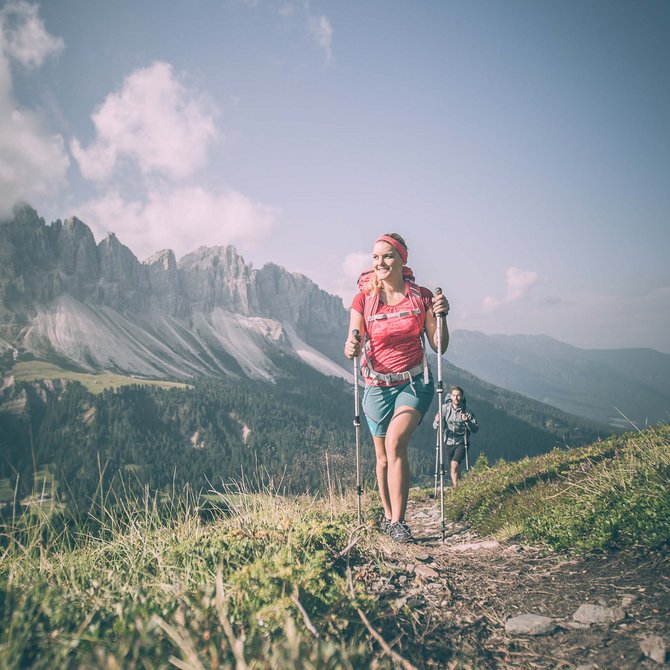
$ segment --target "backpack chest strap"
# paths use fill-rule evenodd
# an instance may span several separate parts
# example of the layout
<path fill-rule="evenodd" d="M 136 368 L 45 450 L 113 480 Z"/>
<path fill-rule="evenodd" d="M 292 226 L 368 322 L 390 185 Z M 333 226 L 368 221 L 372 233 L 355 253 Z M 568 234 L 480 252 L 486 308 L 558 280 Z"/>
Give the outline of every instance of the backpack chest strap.
<path fill-rule="evenodd" d="M 411 316 L 419 316 L 422 312 L 420 309 L 416 308 L 411 310 L 405 310 L 397 312 L 387 313 L 373 314 L 368 317 L 368 321 L 383 320 Z"/>

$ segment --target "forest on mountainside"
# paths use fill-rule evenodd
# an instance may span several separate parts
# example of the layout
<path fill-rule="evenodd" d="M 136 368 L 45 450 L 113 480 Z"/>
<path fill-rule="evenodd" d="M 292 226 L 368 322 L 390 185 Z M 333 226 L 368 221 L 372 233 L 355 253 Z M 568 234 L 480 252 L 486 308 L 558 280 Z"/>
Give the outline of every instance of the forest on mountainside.
<path fill-rule="evenodd" d="M 191 389 L 164 388 L 135 384 L 94 394 L 75 381 L 57 386 L 40 383 L 15 382 L 11 397 L 6 387 L 0 406 L 0 478 L 5 500 L 44 492 L 45 478 L 50 479 L 47 493 L 78 509 L 86 509 L 95 498 L 144 489 L 174 494 L 187 487 L 198 493 L 243 484 L 254 489 L 265 485 L 286 493 L 323 491 L 328 485 L 344 492 L 355 486 L 355 445 L 353 389 L 343 380 L 325 376 L 297 363 L 299 370 L 276 385 L 248 379 L 195 379 Z M 482 452 L 490 462 L 508 461 L 547 452 L 556 447 L 575 447 L 606 435 L 578 417 L 567 431 L 565 415 L 515 394 L 488 393 L 486 386 L 471 386 L 470 407 L 476 414 L 482 429 L 472 437 L 471 465 Z M 413 483 L 425 483 L 434 479 L 436 436 L 431 420 L 438 407 L 436 399 L 430 413 L 419 427 L 409 449 Z M 374 453 L 367 425 L 362 417 L 361 434 L 362 465 L 367 486 L 374 486 Z M 452 374 L 453 384 L 460 379 Z"/>

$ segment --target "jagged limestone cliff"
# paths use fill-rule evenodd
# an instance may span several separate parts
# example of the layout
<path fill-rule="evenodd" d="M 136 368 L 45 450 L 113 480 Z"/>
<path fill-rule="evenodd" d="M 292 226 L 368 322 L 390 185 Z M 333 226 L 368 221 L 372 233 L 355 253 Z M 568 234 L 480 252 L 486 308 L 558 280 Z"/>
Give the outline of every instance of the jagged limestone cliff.
<path fill-rule="evenodd" d="M 246 264 L 233 246 L 201 247 L 177 261 L 172 250 L 161 250 L 142 263 L 112 232 L 97 245 L 89 228 L 76 217 L 47 225 L 31 207 L 23 205 L 17 207 L 11 220 L 0 222 L 0 339 L 16 349 L 43 357 L 58 355 L 86 369 L 102 369 L 152 376 L 188 377 L 199 374 L 244 375 L 271 380 L 281 374 L 276 361 L 283 355 L 297 355 L 328 374 L 347 375 L 341 361 L 341 345 L 347 326 L 347 315 L 340 299 L 325 292 L 306 277 L 270 264 L 258 270 Z"/>

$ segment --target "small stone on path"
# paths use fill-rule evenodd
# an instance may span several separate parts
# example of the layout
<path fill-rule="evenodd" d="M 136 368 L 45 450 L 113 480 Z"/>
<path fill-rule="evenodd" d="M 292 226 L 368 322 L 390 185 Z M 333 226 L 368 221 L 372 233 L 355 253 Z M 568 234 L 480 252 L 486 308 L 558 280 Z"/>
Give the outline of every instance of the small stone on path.
<path fill-rule="evenodd" d="M 582 604 L 573 615 L 573 619 L 579 623 L 588 624 L 613 623 L 623 620 L 625 616 L 624 610 L 618 607 L 611 608 L 600 605 L 586 604 Z"/>
<path fill-rule="evenodd" d="M 433 562 L 433 556 L 427 553 L 418 553 L 414 555 L 415 559 L 423 563 L 429 563 Z"/>
<path fill-rule="evenodd" d="M 415 575 L 420 578 L 426 580 L 439 578 L 439 573 L 434 569 L 430 567 L 420 564 L 415 566 L 414 571 Z"/>
<path fill-rule="evenodd" d="M 640 642 L 640 647 L 644 655 L 661 664 L 665 664 L 666 654 L 666 647 L 664 639 L 658 635 L 647 635 Z"/>
<path fill-rule="evenodd" d="M 552 618 L 534 614 L 524 614 L 508 619 L 505 623 L 505 632 L 511 635 L 521 635 L 525 634 L 532 635 L 543 635 L 552 632 L 555 628 L 555 622 Z"/>
<path fill-rule="evenodd" d="M 499 547 L 499 544 L 497 540 L 483 540 L 485 541 L 471 542 L 452 546 L 449 548 L 453 551 L 476 551 L 486 549 L 494 549 Z"/>

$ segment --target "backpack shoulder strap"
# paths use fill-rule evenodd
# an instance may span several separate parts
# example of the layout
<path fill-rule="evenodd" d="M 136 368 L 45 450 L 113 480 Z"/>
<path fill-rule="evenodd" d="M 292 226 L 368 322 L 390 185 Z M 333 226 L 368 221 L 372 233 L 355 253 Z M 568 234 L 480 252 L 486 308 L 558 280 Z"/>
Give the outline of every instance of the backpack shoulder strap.
<path fill-rule="evenodd" d="M 413 306 L 413 310 L 416 314 L 422 329 L 425 324 L 425 313 L 426 311 L 424 302 L 421 293 L 420 287 L 414 282 L 413 279 L 406 279 L 406 292 Z"/>

